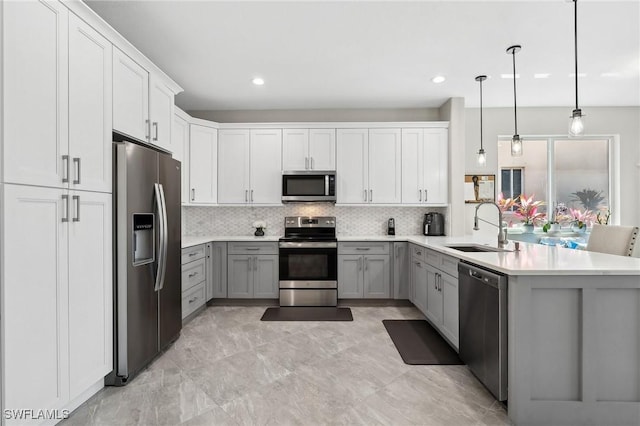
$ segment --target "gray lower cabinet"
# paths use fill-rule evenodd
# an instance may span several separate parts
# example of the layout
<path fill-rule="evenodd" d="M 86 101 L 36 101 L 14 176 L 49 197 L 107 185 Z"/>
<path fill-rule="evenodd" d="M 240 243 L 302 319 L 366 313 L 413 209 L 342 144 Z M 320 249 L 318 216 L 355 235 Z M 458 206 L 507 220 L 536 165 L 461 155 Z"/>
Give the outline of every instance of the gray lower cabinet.
<path fill-rule="evenodd" d="M 278 255 L 259 255 L 254 257 L 254 289 L 253 298 L 279 298 L 279 273 Z"/>
<path fill-rule="evenodd" d="M 410 279 L 411 295 L 410 300 L 422 313 L 426 315 L 427 309 L 427 301 L 428 283 L 427 285 L 428 278 L 427 269 L 424 261 L 419 260 L 414 257 L 411 262 L 410 275 Z"/>
<path fill-rule="evenodd" d="M 184 320 L 204 306 L 206 302 L 206 294 L 210 279 L 208 274 L 209 268 L 208 248 L 209 244 L 203 244 L 182 249 L 182 274 L 181 278 L 182 296 L 182 319 Z"/>
<path fill-rule="evenodd" d="M 278 298 L 278 255 L 244 255 L 246 254 L 235 255 L 229 254 L 227 260 L 228 298 Z"/>
<path fill-rule="evenodd" d="M 209 284 L 207 288 L 207 300 L 214 298 L 227 298 L 227 242 L 214 242 L 209 244 L 209 260 L 208 264 L 210 269 L 207 273 L 207 279 Z"/>
<path fill-rule="evenodd" d="M 393 242 L 393 299 L 409 299 L 409 285 L 408 250 L 408 242 Z"/>
<path fill-rule="evenodd" d="M 359 255 L 338 255 L 338 298 L 363 298 L 364 276 L 362 269 L 363 256 Z"/>
<path fill-rule="evenodd" d="M 389 252 L 389 242 L 346 242 L 338 244 L 338 298 L 389 298 L 393 297 L 391 290 L 391 262 Z"/>

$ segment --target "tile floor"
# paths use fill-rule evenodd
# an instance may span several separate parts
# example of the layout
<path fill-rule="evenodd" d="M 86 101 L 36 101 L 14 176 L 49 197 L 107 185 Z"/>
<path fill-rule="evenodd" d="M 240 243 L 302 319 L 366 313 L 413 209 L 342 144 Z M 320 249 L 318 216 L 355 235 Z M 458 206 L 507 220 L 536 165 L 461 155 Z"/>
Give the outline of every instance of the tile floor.
<path fill-rule="evenodd" d="M 106 387 L 76 410 L 63 425 L 264 425 L 317 425 L 322 424 L 351 425 L 509 425 L 505 411 L 471 374 L 465 366 L 411 366 L 403 363 L 381 321 L 385 319 L 410 319 L 423 317 L 415 307 L 353 307 L 354 322 L 260 322 L 265 307 L 212 306 L 206 309 L 183 329 L 181 337 L 173 346 L 126 387 Z"/>

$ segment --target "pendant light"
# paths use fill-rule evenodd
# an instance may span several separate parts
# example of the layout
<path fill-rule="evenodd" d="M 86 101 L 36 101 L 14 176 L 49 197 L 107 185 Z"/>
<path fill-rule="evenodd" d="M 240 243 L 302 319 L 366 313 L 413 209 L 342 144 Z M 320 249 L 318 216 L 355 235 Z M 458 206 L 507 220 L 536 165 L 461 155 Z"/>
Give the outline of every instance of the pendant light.
<path fill-rule="evenodd" d="M 570 119 L 569 130 L 569 135 L 573 137 L 582 136 L 584 132 L 584 125 L 582 112 L 578 105 L 578 70 L 577 47 L 577 0 L 573 0 L 574 4 L 574 30 L 575 74 L 575 108 L 572 112 L 572 115 Z"/>
<path fill-rule="evenodd" d="M 486 155 L 485 151 L 483 147 L 483 107 L 482 86 L 482 82 L 487 79 L 487 75 L 480 75 L 474 78 L 476 82 L 477 80 L 480 84 L 480 148 L 477 154 L 477 165 L 481 167 L 486 166 Z"/>
<path fill-rule="evenodd" d="M 513 61 L 513 76 L 514 98 L 514 134 L 511 141 L 511 156 L 522 156 L 523 147 L 522 142 L 518 133 L 517 126 L 517 107 L 516 84 L 516 77 L 515 54 L 522 49 L 520 45 L 514 45 L 507 48 L 507 53 L 512 55 Z"/>

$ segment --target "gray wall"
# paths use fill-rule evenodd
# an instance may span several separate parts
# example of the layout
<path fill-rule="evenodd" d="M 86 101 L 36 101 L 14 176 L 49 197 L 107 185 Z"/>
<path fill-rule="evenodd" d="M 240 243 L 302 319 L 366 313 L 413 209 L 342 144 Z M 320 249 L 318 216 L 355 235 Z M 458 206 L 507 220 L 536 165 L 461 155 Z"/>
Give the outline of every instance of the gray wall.
<path fill-rule="evenodd" d="M 583 111 L 586 115 L 585 126 L 585 135 L 619 135 L 620 141 L 619 169 L 620 183 L 620 225 L 640 225 L 640 161 L 640 107 L 583 107 Z M 497 142 L 498 136 L 512 135 L 514 130 L 513 108 L 483 108 L 484 147 L 487 152 L 487 167 L 483 169 L 476 166 L 476 153 L 479 148 L 479 108 L 467 108 L 466 113 L 466 143 L 465 166 L 466 174 L 497 174 Z M 518 130 L 520 135 L 541 135 L 546 136 L 567 135 L 571 107 L 543 107 L 538 108 L 518 108 Z M 468 232 L 471 228 L 468 211 L 465 223 Z"/>
<path fill-rule="evenodd" d="M 320 109 L 298 110 L 253 110 L 231 111 L 187 111 L 191 116 L 221 123 L 250 123 L 273 122 L 352 122 L 417 121 L 439 121 L 439 110 L 435 108 L 416 108 L 414 109 Z"/>

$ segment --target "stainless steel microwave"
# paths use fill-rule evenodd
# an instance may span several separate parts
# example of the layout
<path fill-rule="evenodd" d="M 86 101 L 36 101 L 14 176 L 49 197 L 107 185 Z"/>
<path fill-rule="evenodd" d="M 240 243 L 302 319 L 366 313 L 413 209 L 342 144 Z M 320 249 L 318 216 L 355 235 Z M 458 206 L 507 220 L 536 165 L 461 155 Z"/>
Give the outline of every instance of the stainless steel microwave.
<path fill-rule="evenodd" d="M 282 179 L 282 203 L 299 202 L 336 202 L 336 177 L 334 171 L 289 171 L 283 172 Z"/>

